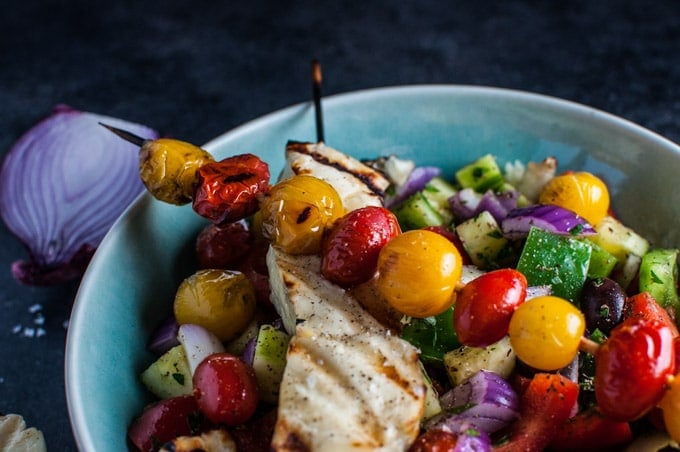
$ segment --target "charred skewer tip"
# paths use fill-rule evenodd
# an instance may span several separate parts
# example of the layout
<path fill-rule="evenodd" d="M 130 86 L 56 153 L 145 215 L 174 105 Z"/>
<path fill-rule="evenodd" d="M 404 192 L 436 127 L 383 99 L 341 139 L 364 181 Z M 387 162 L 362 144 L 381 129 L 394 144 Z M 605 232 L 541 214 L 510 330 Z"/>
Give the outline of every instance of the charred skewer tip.
<path fill-rule="evenodd" d="M 140 147 L 144 145 L 148 140 L 138 136 L 132 133 L 125 130 L 114 127 L 105 123 L 99 122 L 99 124 L 125 140 Z"/>
<path fill-rule="evenodd" d="M 315 112 L 315 117 L 317 138 L 317 142 L 324 142 L 324 132 L 321 102 L 321 90 L 322 76 L 320 63 L 316 60 L 312 60 L 313 97 Z"/>

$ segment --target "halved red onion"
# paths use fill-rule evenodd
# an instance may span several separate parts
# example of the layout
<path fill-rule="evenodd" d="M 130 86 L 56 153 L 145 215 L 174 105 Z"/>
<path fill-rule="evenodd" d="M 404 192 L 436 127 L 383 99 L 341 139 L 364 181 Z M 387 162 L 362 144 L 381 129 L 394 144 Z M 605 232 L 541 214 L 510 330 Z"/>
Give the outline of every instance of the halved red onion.
<path fill-rule="evenodd" d="M 419 191 L 423 190 L 428 182 L 441 174 L 441 169 L 437 167 L 422 166 L 424 167 L 416 167 L 410 174 L 405 184 L 397 187 L 396 192 L 385 200 L 385 206 L 389 208 L 395 206 L 404 201 L 410 196 Z"/>
<path fill-rule="evenodd" d="M 468 421 L 484 432 L 490 434 L 504 428 L 519 417 L 519 397 L 507 381 L 494 372 L 481 370 L 465 382 L 451 389 L 440 397 L 443 413 L 430 419 L 426 424 L 425 428 L 455 428 L 462 421 Z"/>
<path fill-rule="evenodd" d="M 184 324 L 179 326 L 178 337 L 179 342 L 183 345 L 189 364 L 192 375 L 199 364 L 208 356 L 217 353 L 221 353 L 225 351 L 224 345 L 215 335 L 200 325 L 192 324 Z"/>
<path fill-rule="evenodd" d="M 155 328 L 150 337 L 146 348 L 153 353 L 159 356 L 163 354 L 173 347 L 180 344 L 177 337 L 179 330 L 179 325 L 174 316 L 169 316 L 168 318 Z"/>
<path fill-rule="evenodd" d="M 81 276 L 92 254 L 112 224 L 122 212 L 144 189 L 138 174 L 138 147 L 121 140 L 98 124 L 102 121 L 152 140 L 159 135 L 148 127 L 118 119 L 80 111 L 61 105 L 56 107 L 51 115 L 30 129 L 15 143 L 5 157 L 0 174 L 0 215 L 11 232 L 16 235 L 29 251 L 29 261 L 13 263 L 12 270 L 15 278 L 27 284 L 46 285 L 55 284 Z"/>
<path fill-rule="evenodd" d="M 541 204 L 512 209 L 501 223 L 501 228 L 505 236 L 510 239 L 520 239 L 526 237 L 532 226 L 557 234 L 568 236 L 583 236 L 592 235 L 596 233 L 595 229 L 583 218 L 572 211 L 555 205 Z"/>

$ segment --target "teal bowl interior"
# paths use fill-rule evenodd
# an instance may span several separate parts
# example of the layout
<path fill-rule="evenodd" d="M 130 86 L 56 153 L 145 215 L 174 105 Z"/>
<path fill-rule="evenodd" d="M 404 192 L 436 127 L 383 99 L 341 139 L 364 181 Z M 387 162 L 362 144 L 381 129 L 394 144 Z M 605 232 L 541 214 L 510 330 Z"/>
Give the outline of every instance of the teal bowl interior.
<path fill-rule="evenodd" d="M 527 93 L 490 88 L 457 86 L 409 86 L 353 92 L 324 99 L 325 143 L 361 159 L 390 154 L 416 160 L 419 165 L 439 165 L 450 178 L 458 167 L 486 153 L 495 154 L 501 164 L 517 160 L 524 162 L 554 156 L 558 159 L 558 170 L 587 169 L 602 177 L 611 188 L 613 208 L 622 221 L 652 240 L 655 246 L 680 246 L 680 192 L 677 188 L 677 178 L 680 173 L 680 147 L 643 128 L 609 114 L 563 100 Z M 69 328 L 66 351 L 66 385 L 69 414 L 74 435 L 80 450 L 101 452 L 126 450 L 126 427 L 150 399 L 137 376 L 154 358 L 144 349 L 151 331 L 170 311 L 175 289 L 181 280 L 193 272 L 193 238 L 205 224 L 188 206 L 179 207 L 163 204 L 145 193 L 130 207 L 109 232 L 93 258 L 76 297 Z M 275 178 L 283 164 L 286 141 L 315 141 L 314 113 L 310 102 L 284 109 L 248 123 L 209 142 L 204 147 L 218 158 L 245 152 L 255 153 L 269 163 Z"/>

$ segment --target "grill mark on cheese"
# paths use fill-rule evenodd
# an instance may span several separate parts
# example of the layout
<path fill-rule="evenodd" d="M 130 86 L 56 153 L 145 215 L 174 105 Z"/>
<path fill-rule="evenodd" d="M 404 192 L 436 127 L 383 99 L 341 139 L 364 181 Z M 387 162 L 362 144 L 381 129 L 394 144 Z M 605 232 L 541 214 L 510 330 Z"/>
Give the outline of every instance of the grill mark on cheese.
<path fill-rule="evenodd" d="M 360 180 L 370 191 L 379 196 L 383 197 L 388 184 L 389 184 L 382 174 L 373 169 L 363 165 L 351 167 L 340 161 L 332 160 L 322 153 L 315 151 L 315 146 L 322 146 L 324 145 L 292 141 L 287 144 L 286 150 L 292 152 L 296 152 L 307 155 L 320 164 L 326 165 L 353 176 Z M 312 171 L 299 166 L 294 163 L 291 166 L 295 174 L 311 174 Z"/>

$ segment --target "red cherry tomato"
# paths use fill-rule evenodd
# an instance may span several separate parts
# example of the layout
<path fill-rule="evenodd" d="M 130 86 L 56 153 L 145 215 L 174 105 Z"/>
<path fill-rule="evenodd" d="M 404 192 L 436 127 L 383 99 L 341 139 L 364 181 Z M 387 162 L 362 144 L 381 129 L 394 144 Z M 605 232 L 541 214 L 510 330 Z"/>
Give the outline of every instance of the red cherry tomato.
<path fill-rule="evenodd" d="M 513 312 L 526 299 L 527 281 L 524 275 L 516 270 L 507 268 L 493 271 L 483 274 L 466 284 L 458 294 L 454 310 L 454 326 L 461 343 L 469 346 L 484 347 L 496 342 L 508 333 L 508 328 Z"/>
<path fill-rule="evenodd" d="M 640 318 L 660 321 L 668 326 L 676 337 L 679 333 L 676 324 L 671 318 L 668 312 L 662 307 L 658 303 L 649 293 L 643 292 L 627 298 L 624 303 L 623 318 Z"/>
<path fill-rule="evenodd" d="M 220 226 L 213 224 L 208 225 L 201 231 L 197 237 L 195 247 L 199 268 L 204 269 L 234 269 L 237 264 L 244 258 L 249 251 L 253 240 L 246 221 L 238 221 Z"/>
<path fill-rule="evenodd" d="M 364 282 L 370 279 L 376 271 L 379 252 L 386 243 L 401 232 L 397 219 L 391 211 L 382 207 L 369 206 L 351 211 L 340 219 L 323 242 L 321 270 L 323 275 L 329 280 L 343 287 L 350 287 Z"/>
<path fill-rule="evenodd" d="M 566 420 L 570 418 L 577 403 L 579 388 L 578 384 L 559 374 L 547 373 L 537 373 L 527 382 L 523 382 L 520 403 L 520 418 L 511 425 L 508 440 L 501 445 L 493 448 L 494 452 L 539 451 L 546 449 Z"/>
<path fill-rule="evenodd" d="M 458 436 L 454 433 L 449 432 L 441 429 L 431 429 L 419 436 L 409 449 L 409 452 L 445 452 L 455 450 L 458 442 Z"/>
<path fill-rule="evenodd" d="M 638 318 L 629 318 L 613 329 L 609 338 L 598 350 L 596 355 L 595 394 L 600 411 L 607 417 L 617 421 L 634 421 L 650 411 L 663 397 L 667 377 L 675 370 L 674 336 L 671 328 L 661 321 Z"/>
<path fill-rule="evenodd" d="M 193 376 L 194 394 L 201 412 L 211 421 L 232 426 L 241 424 L 248 420 L 255 412 L 258 404 L 258 389 L 256 377 L 252 369 L 236 356 L 226 353 L 218 353 L 209 356 L 198 365 Z"/>
<path fill-rule="evenodd" d="M 133 421 L 128 430 L 128 436 L 134 446 L 139 450 L 144 452 L 158 450 L 158 444 L 163 444 L 179 436 L 193 435 L 199 433 L 201 428 L 206 425 L 196 425 L 196 420 L 201 418 L 199 408 L 195 398 L 190 395 L 166 399 L 160 401 L 146 407 L 140 416 Z"/>
<path fill-rule="evenodd" d="M 198 182 L 193 201 L 193 208 L 195 212 L 216 224 L 223 224 L 240 220 L 252 215 L 259 207 L 258 196 L 268 190 L 270 175 L 268 165 L 253 154 L 243 154 L 227 158 L 221 161 L 204 164 L 197 169 Z"/>

